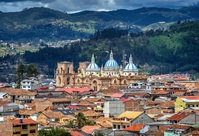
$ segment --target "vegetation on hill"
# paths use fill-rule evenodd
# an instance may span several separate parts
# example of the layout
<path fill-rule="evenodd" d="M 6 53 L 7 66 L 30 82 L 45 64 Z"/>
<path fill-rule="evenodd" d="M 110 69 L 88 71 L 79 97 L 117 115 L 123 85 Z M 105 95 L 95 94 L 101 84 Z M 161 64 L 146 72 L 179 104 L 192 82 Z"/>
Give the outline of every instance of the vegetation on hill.
<path fill-rule="evenodd" d="M 116 28 L 127 29 L 132 32 L 141 32 L 140 26 L 144 27 L 154 23 L 161 22 L 175 22 L 179 20 L 199 19 L 198 11 L 199 13 L 199 7 L 190 7 L 178 9 L 154 8 L 142 8 L 134 10 L 127 10 L 123 9 L 112 11 L 106 12 L 88 11 L 78 12 L 80 13 L 69 14 L 54 10 L 41 7 L 43 8 L 34 8 L 26 9 L 20 12 L 1 13 L 0 20 L 0 40 L 12 42 L 25 42 L 29 41 L 38 43 L 41 39 L 45 41 L 53 41 L 73 39 L 82 38 L 88 37 L 93 34 L 98 30 L 102 30 L 108 28 Z M 160 25 L 164 28 L 164 23 Z M 167 28 L 168 24 L 165 24 Z"/>
<path fill-rule="evenodd" d="M 62 48 L 52 48 L 48 47 L 44 48 L 37 52 L 26 52 L 23 57 L 27 62 L 34 63 L 40 63 L 48 65 L 51 71 L 48 71 L 52 73 L 56 67 L 56 63 L 62 61 L 67 61 L 74 62 L 76 71 L 79 62 L 84 61 L 89 61 L 93 52 L 96 57 L 96 62 L 100 67 L 105 64 L 109 57 L 110 50 L 113 50 L 114 58 L 119 64 L 123 64 L 119 61 L 123 59 L 123 50 L 128 56 L 132 54 L 134 63 L 142 70 L 146 72 L 153 73 L 160 73 L 179 72 L 194 71 L 199 72 L 199 35 L 199 21 L 186 21 L 182 23 L 179 22 L 166 31 L 158 30 L 155 31 L 151 30 L 145 33 L 131 34 L 130 35 L 124 31 L 118 30 L 108 29 L 96 32 L 90 40 L 77 42 L 66 46 Z"/>

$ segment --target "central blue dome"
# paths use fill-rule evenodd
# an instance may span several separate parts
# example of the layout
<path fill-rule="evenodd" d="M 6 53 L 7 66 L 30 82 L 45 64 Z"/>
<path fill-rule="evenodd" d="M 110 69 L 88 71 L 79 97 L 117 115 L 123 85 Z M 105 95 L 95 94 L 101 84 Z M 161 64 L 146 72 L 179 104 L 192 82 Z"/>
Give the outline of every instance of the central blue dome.
<path fill-rule="evenodd" d="M 109 60 L 106 62 L 104 67 L 118 67 L 118 63 L 114 60 Z"/>
<path fill-rule="evenodd" d="M 112 51 L 111 51 L 109 60 L 106 62 L 104 67 L 118 67 L 118 63 L 113 59 L 113 55 Z"/>

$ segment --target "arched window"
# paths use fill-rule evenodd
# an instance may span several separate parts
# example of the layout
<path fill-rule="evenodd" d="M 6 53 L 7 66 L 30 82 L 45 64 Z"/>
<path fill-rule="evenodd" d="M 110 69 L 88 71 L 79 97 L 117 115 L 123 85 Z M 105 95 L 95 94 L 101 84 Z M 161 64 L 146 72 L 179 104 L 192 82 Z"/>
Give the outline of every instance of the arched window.
<path fill-rule="evenodd" d="M 68 76 L 67 81 L 68 86 L 70 83 L 70 78 Z"/>
<path fill-rule="evenodd" d="M 80 80 L 78 78 L 77 83 L 80 83 Z"/>
<path fill-rule="evenodd" d="M 127 84 L 126 80 L 124 80 L 124 84 Z"/>
<path fill-rule="evenodd" d="M 93 83 L 94 89 L 93 87 L 94 91 L 97 91 L 97 82 L 95 81 L 93 81 Z"/>
<path fill-rule="evenodd" d="M 68 66 L 67 73 L 69 73 L 70 69 Z"/>
<path fill-rule="evenodd" d="M 63 71 L 63 70 L 62 66 L 61 69 L 61 75 Z"/>
<path fill-rule="evenodd" d="M 114 84 L 117 84 L 117 82 L 118 81 L 114 80 Z"/>

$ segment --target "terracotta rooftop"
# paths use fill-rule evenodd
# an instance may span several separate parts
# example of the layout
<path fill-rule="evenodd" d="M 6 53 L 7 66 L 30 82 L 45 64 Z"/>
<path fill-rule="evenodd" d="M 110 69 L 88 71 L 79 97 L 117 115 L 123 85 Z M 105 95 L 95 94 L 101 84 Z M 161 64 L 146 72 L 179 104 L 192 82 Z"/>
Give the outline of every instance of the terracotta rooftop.
<path fill-rule="evenodd" d="M 69 132 L 71 136 L 84 136 L 84 135 L 80 133 L 80 132 L 76 130 L 73 130 Z"/>
<path fill-rule="evenodd" d="M 184 98 L 190 100 L 199 100 L 199 96 L 179 96 L 180 98 Z"/>
<path fill-rule="evenodd" d="M 145 134 L 149 136 L 164 136 L 164 133 L 159 131 L 154 131 L 150 130 L 152 131 L 147 131 Z"/>
<path fill-rule="evenodd" d="M 12 96 L 14 95 L 21 96 L 34 96 L 38 93 L 34 92 L 20 89 L 6 88 L 0 88 L 0 92 L 5 92 Z"/>
<path fill-rule="evenodd" d="M 8 120 L 13 124 L 15 125 L 26 124 L 39 124 L 37 122 L 31 119 L 24 118 L 23 120 L 22 118 L 22 123 L 20 123 L 20 119 L 12 119 Z"/>
<path fill-rule="evenodd" d="M 86 126 L 82 127 L 82 129 L 81 130 L 86 133 L 89 134 L 91 134 L 95 131 L 93 130 L 98 130 L 102 127 L 100 126 L 96 125 L 98 126 Z"/>
<path fill-rule="evenodd" d="M 100 116 L 100 113 L 98 112 L 96 112 L 92 110 L 89 110 L 81 112 L 83 113 L 85 117 L 91 117 L 96 116 Z"/>
<path fill-rule="evenodd" d="M 60 91 L 65 91 L 70 94 L 74 92 L 85 93 L 83 92 L 88 92 L 92 89 L 88 88 L 58 88 L 55 90 Z"/>
<path fill-rule="evenodd" d="M 114 94 L 110 96 L 113 98 L 120 98 L 125 94 L 119 93 L 114 93 Z"/>
<path fill-rule="evenodd" d="M 193 112 L 179 112 L 177 113 L 172 116 L 168 118 L 167 119 L 167 120 L 172 121 L 172 120 L 177 121 L 179 121 L 188 116 Z"/>
<path fill-rule="evenodd" d="M 133 125 L 124 129 L 124 130 L 131 131 L 139 131 L 144 127 L 142 126 L 146 126 L 143 124 L 137 124 Z"/>
<path fill-rule="evenodd" d="M 54 118 L 60 118 L 64 116 L 65 115 L 58 111 L 46 110 L 48 111 L 44 111 L 43 114 L 49 118 L 53 119 Z"/>
<path fill-rule="evenodd" d="M 105 100 L 100 98 L 87 98 L 83 100 L 85 100 L 91 102 L 105 102 Z"/>
<path fill-rule="evenodd" d="M 35 113 L 36 111 L 35 110 L 25 109 L 20 109 L 19 112 L 20 115 L 31 115 Z"/>

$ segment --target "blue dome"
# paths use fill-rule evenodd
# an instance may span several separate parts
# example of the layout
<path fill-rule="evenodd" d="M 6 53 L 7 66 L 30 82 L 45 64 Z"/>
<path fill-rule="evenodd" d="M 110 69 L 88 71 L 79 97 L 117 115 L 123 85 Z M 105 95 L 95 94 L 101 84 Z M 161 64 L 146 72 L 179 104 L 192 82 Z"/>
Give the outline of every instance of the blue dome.
<path fill-rule="evenodd" d="M 138 70 L 138 68 L 134 65 L 132 57 L 132 55 L 130 55 L 129 62 L 124 69 L 124 71 L 131 71 Z"/>
<path fill-rule="evenodd" d="M 87 69 L 91 70 L 95 70 L 100 68 L 98 66 L 95 62 L 94 54 L 93 54 L 91 59 L 91 63 L 88 65 Z"/>
<path fill-rule="evenodd" d="M 128 63 L 130 64 L 127 64 L 124 70 L 125 71 L 127 71 L 138 70 L 136 66 L 132 63 Z"/>
<path fill-rule="evenodd" d="M 95 63 L 90 63 L 88 67 L 86 68 L 89 69 L 99 69 L 98 65 Z"/>
<path fill-rule="evenodd" d="M 109 60 L 106 62 L 104 67 L 118 67 L 118 63 L 114 60 Z"/>
<path fill-rule="evenodd" d="M 112 51 L 111 51 L 109 60 L 106 62 L 104 67 L 118 67 L 118 63 L 113 59 L 113 55 Z"/>

